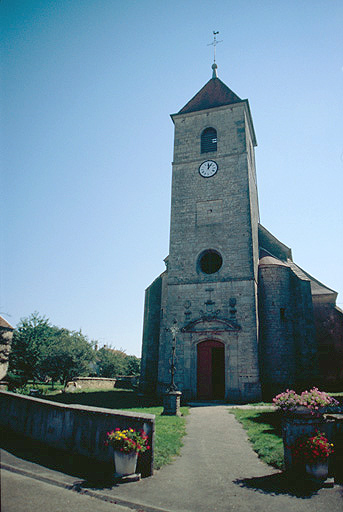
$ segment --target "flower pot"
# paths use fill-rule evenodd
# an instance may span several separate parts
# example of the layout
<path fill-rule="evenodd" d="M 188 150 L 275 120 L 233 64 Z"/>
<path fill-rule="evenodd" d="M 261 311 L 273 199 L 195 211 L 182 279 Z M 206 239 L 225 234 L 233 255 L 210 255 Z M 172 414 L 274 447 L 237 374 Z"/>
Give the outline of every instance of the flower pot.
<path fill-rule="evenodd" d="M 312 481 L 318 484 L 322 484 L 327 478 L 328 474 L 328 460 L 322 461 L 324 460 L 322 460 L 315 463 L 310 464 L 306 464 L 305 467 L 306 473 L 310 479 Z"/>
<path fill-rule="evenodd" d="M 118 475 L 124 476 L 134 474 L 136 471 L 136 467 L 138 455 L 137 452 L 132 452 L 128 453 L 115 450 L 114 453 L 115 472 Z"/>

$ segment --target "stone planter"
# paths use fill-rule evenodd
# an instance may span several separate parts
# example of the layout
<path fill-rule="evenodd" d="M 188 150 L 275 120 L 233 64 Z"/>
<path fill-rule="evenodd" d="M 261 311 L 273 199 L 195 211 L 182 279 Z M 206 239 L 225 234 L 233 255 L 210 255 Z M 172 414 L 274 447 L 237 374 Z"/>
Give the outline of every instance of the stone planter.
<path fill-rule="evenodd" d="M 316 417 L 312 415 L 308 416 L 301 415 L 295 415 L 288 413 L 284 413 L 282 419 L 282 432 L 284 448 L 284 461 L 286 470 L 293 470 L 297 471 L 297 469 L 294 465 L 291 448 L 295 441 L 300 437 L 313 435 L 317 431 L 326 432 L 326 423 L 324 419 L 324 416 Z"/>
<path fill-rule="evenodd" d="M 321 418 L 323 415 L 325 409 L 321 408 L 316 410 L 310 409 L 305 406 L 298 406 L 293 409 L 291 409 L 287 411 L 285 411 L 285 414 L 290 416 L 294 418 L 303 419 L 308 419 Z"/>
<path fill-rule="evenodd" d="M 328 475 L 328 460 L 324 460 L 326 461 L 319 461 L 315 463 L 305 465 L 305 470 L 308 477 L 311 481 L 319 485 L 323 484 L 326 479 L 327 479 Z"/>
<path fill-rule="evenodd" d="M 127 453 L 115 450 L 114 452 L 114 456 L 115 472 L 117 476 L 125 476 L 134 474 L 136 472 L 136 468 L 138 455 L 136 452 Z"/>

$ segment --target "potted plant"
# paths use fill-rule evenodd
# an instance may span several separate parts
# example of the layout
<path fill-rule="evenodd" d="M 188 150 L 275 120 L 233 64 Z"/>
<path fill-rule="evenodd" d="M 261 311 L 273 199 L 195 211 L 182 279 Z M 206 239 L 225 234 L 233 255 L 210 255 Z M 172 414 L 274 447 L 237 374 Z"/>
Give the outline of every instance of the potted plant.
<path fill-rule="evenodd" d="M 317 483 L 321 483 L 325 481 L 328 475 L 328 465 L 329 455 L 334 452 L 334 446 L 327 438 L 324 433 L 317 431 L 316 434 L 310 437 L 301 437 L 296 440 L 292 447 L 292 455 L 297 465 L 304 465 L 307 474 L 311 480 Z"/>
<path fill-rule="evenodd" d="M 135 474 L 138 454 L 150 449 L 148 442 L 148 435 L 142 430 L 138 432 L 133 428 L 124 429 L 117 428 L 107 433 L 105 445 L 114 447 L 114 455 L 115 471 L 118 476 L 123 476 Z"/>
<path fill-rule="evenodd" d="M 337 405 L 339 402 L 325 392 L 320 391 L 315 386 L 310 390 L 305 390 L 299 395 L 293 390 L 289 390 L 289 389 L 273 398 L 273 402 L 281 411 L 289 413 L 299 415 L 320 416 L 328 405 Z"/>

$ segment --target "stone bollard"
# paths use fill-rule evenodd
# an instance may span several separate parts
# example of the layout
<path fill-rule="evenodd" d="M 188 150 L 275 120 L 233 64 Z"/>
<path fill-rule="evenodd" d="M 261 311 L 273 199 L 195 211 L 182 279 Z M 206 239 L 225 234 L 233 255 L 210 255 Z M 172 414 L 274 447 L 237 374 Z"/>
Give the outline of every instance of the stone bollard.
<path fill-rule="evenodd" d="M 182 393 L 179 391 L 169 391 L 163 395 L 163 402 L 164 408 L 162 414 L 163 415 L 170 415 L 181 416 L 180 407 L 180 401 Z"/>

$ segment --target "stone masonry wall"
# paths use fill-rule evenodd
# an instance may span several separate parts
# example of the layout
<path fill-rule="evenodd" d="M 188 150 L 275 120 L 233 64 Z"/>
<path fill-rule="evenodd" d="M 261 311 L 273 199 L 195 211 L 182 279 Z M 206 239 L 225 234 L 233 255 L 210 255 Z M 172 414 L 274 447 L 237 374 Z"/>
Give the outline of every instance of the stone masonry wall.
<path fill-rule="evenodd" d="M 259 272 L 259 288 L 260 354 L 260 365 L 263 393 L 265 398 L 269 399 L 288 388 L 294 388 L 303 389 L 316 383 L 317 376 L 316 343 L 314 329 L 311 290 L 309 280 L 304 280 L 295 275 L 289 266 L 281 264 L 260 265 Z"/>
<path fill-rule="evenodd" d="M 75 391 L 78 389 L 112 389 L 115 387 L 117 380 L 116 378 L 87 377 L 86 377 L 78 377 L 68 382 L 65 387 L 65 391 L 70 392 Z"/>
<path fill-rule="evenodd" d="M 209 318 L 212 312 L 207 310 L 206 302 L 210 293 L 205 290 L 209 287 L 200 283 L 168 287 L 168 315 L 164 316 L 161 328 L 159 374 L 158 389 L 159 393 L 163 393 L 170 383 L 171 334 L 164 328 L 171 324 L 176 318 L 180 331 L 176 338 L 176 374 L 175 378 L 178 389 L 182 391 L 184 398 L 188 399 L 197 397 L 197 344 L 208 339 L 219 341 L 225 345 L 225 361 L 226 375 L 225 379 L 226 399 L 235 402 L 240 402 L 259 399 L 260 393 L 256 328 L 256 321 L 253 314 L 254 308 L 254 282 L 250 281 L 251 293 L 245 293 L 248 285 L 245 281 L 233 281 L 227 282 L 211 283 L 212 308 L 214 313 L 219 311 L 218 315 L 212 317 L 209 321 L 201 317 L 202 312 L 207 311 Z M 196 332 L 182 332 L 190 323 L 200 320 Z M 220 324 L 222 320 L 233 321 L 239 328 L 235 330 L 228 331 L 226 325 Z M 236 300 L 236 313 L 232 316 L 230 304 L 232 297 Z M 254 343 L 252 333 L 255 333 L 256 342 Z"/>
<path fill-rule="evenodd" d="M 74 453 L 86 456 L 101 462 L 113 463 L 113 448 L 104 445 L 107 432 L 116 428 L 134 428 L 138 430 L 143 429 L 149 437 L 149 445 L 153 448 L 140 455 L 137 470 L 144 476 L 151 476 L 153 471 L 153 454 L 155 427 L 155 415 L 77 405 L 68 405 L 7 392 L 0 390 L 0 425 L 15 432 L 65 451 L 70 454 Z"/>
<path fill-rule="evenodd" d="M 172 187 L 170 250 L 168 261 L 167 286 L 162 295 L 163 316 L 160 327 L 158 384 L 158 391 L 163 392 L 170 382 L 171 333 L 167 331 L 175 319 L 181 331 L 177 337 L 176 356 L 176 382 L 184 397 L 195 398 L 197 393 L 197 344 L 207 339 L 221 341 L 225 347 L 226 376 L 225 380 L 226 398 L 238 401 L 254 400 L 260 398 L 257 339 L 257 291 L 256 287 L 258 254 L 258 215 L 257 192 L 253 150 L 252 124 L 246 102 L 183 115 L 174 115 L 175 137 Z M 209 249 L 217 251 L 222 257 L 222 267 L 212 275 L 200 271 L 199 262 L 200 254 Z M 217 130 L 217 151 L 206 154 L 200 152 L 201 132 L 210 125 Z M 230 319 L 230 299 L 237 302 L 237 322 L 240 326 L 239 330 L 217 326 L 216 321 Z M 214 159 L 218 165 L 218 173 L 206 180 L 198 172 L 199 165 L 207 159 Z M 200 332 L 186 333 L 182 331 L 188 324 L 206 316 L 211 318 L 209 322 L 203 324 Z"/>
<path fill-rule="evenodd" d="M 161 305 L 161 301 L 162 277 L 160 276 L 146 289 L 145 297 L 143 334 L 140 387 L 141 392 L 148 394 L 153 394 L 156 392 L 158 368 L 159 348 L 160 325 Z"/>
<path fill-rule="evenodd" d="M 312 299 L 310 280 L 306 279 L 300 279 L 292 270 L 291 275 L 292 300 L 293 310 L 295 353 L 296 369 L 296 384 L 299 390 L 307 389 L 318 383 L 318 372 L 317 343 L 315 335 L 315 330 Z"/>
<path fill-rule="evenodd" d="M 316 336 L 318 348 L 319 380 L 323 388 L 333 390 L 341 390 L 343 386 L 343 312 L 333 302 L 323 302 L 318 299 L 313 303 L 316 332 Z"/>
<path fill-rule="evenodd" d="M 7 373 L 9 361 L 9 355 L 10 353 L 13 334 L 14 329 L 8 324 L 4 321 L 8 326 L 4 326 L 0 325 L 0 380 L 4 379 Z"/>
<path fill-rule="evenodd" d="M 290 268 L 286 266 L 268 265 L 259 267 L 259 315 L 260 337 L 259 343 L 260 363 L 260 368 L 263 394 L 265 398 L 269 399 L 287 388 L 292 388 L 295 383 L 296 368 L 295 363 L 295 351 L 293 335 L 292 293 L 290 279 Z"/>

